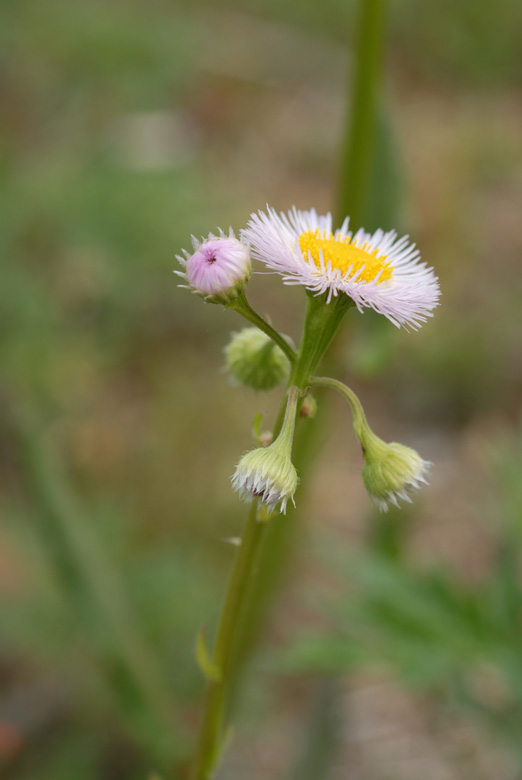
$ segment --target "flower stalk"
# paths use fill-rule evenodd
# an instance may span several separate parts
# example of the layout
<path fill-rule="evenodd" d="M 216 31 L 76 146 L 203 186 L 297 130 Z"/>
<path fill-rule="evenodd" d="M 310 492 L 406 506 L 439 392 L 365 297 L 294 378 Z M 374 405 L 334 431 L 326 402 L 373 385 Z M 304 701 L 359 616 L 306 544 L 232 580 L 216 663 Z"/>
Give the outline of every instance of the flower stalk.
<path fill-rule="evenodd" d="M 227 741 L 226 711 L 231 692 L 241 665 L 236 662 L 241 641 L 240 633 L 246 605 L 251 597 L 253 583 L 257 577 L 257 561 L 269 523 L 260 521 L 258 498 L 254 498 L 247 519 L 234 562 L 219 623 L 211 664 L 215 673 L 208 677 L 203 720 L 190 776 L 191 780 L 210 780 Z M 293 439 L 298 401 L 302 391 L 310 382 L 311 375 L 323 356 L 325 350 L 335 334 L 346 311 L 350 304 L 337 298 L 329 306 L 324 301 L 309 294 L 303 336 L 291 380 L 293 386 L 281 406 L 276 428 L 277 435 Z M 250 316 L 250 307 L 243 294 L 240 314 L 246 311 Z"/>
<path fill-rule="evenodd" d="M 362 444 L 365 432 L 369 427 L 362 404 L 353 390 L 343 383 L 338 380 L 328 377 L 313 377 L 310 382 L 310 385 L 326 387 L 333 389 L 340 393 L 350 405 L 353 415 L 353 425 L 355 434 Z"/>
<path fill-rule="evenodd" d="M 347 296 L 339 296 L 326 304 L 326 295 L 316 296 L 309 293 L 307 297 L 307 307 L 303 334 L 297 358 L 290 382 L 302 390 L 307 387 L 327 348 L 335 335 L 346 312 L 353 303 Z"/>
<path fill-rule="evenodd" d="M 433 270 L 420 261 L 420 253 L 407 237 L 398 238 L 394 230 L 367 233 L 360 227 L 366 214 L 374 154 L 376 114 L 384 36 L 386 0 L 360 0 L 351 96 L 350 122 L 343 155 L 336 230 L 331 215 L 319 215 L 314 209 L 277 214 L 271 207 L 252 215 L 238 242 L 232 232 L 193 242 L 194 253 L 179 258 L 188 287 L 208 301 L 221 304 L 237 312 L 271 339 L 290 361 L 290 376 L 273 429 L 274 443 L 247 454 L 239 461 L 233 486 L 252 501 L 235 558 L 219 622 L 213 652 L 209 653 L 201 634 L 197 651 L 208 682 L 202 723 L 190 780 L 211 780 L 227 739 L 227 720 L 231 697 L 248 645 L 262 617 L 272 583 L 285 557 L 284 540 L 291 525 L 286 517 L 270 517 L 267 511 L 279 505 L 283 512 L 297 485 L 297 473 L 291 461 L 296 419 L 309 385 L 327 386 L 340 391 L 352 406 L 354 429 L 365 454 L 363 478 L 370 495 L 381 504 L 396 500 L 423 480 L 427 464 L 414 451 L 397 444 L 383 442 L 371 432 L 358 397 L 340 381 L 314 375 L 348 308 L 373 309 L 398 327 L 420 328 L 438 304 L 440 292 Z M 251 307 L 244 291 L 251 274 L 250 257 L 281 275 L 285 284 L 302 286 L 307 292 L 307 307 L 304 328 L 298 351 Z M 237 375 L 244 385 L 266 390 L 275 383 L 264 362 L 272 353 L 252 350 L 240 364 L 232 360 Z M 307 427 L 306 436 L 295 454 L 297 462 L 309 459 L 312 425 Z M 263 371 L 261 381 L 255 373 L 261 361 Z"/>
<path fill-rule="evenodd" d="M 256 312 L 249 302 L 244 291 L 237 298 L 237 299 L 228 305 L 227 308 L 234 310 L 270 337 L 281 349 L 292 364 L 296 359 L 296 353 L 284 337 L 276 330 L 260 315 Z"/>
<path fill-rule="evenodd" d="M 209 780 L 224 748 L 227 740 L 226 712 L 229 695 L 235 679 L 235 670 L 232 663 L 240 619 L 250 579 L 255 571 L 257 558 L 266 525 L 258 520 L 258 501 L 254 500 L 250 507 L 240 543 L 237 548 L 233 565 L 220 618 L 212 658 L 212 665 L 218 673 L 209 678 L 205 701 L 203 721 L 201 725 L 199 740 L 192 768 L 191 780 Z"/>
<path fill-rule="evenodd" d="M 354 431 L 361 445 L 364 461 L 362 472 L 363 483 L 372 501 L 383 511 L 387 511 L 390 504 L 398 506 L 398 499 L 411 502 L 409 491 L 420 487 L 421 483 L 427 484 L 426 478 L 432 463 L 423 460 L 415 450 L 397 442 L 387 443 L 375 434 L 368 424 L 361 402 L 351 389 L 337 380 L 324 377 L 317 377 L 312 380 L 312 384 L 329 387 L 339 391 L 349 403 L 353 414 Z"/>

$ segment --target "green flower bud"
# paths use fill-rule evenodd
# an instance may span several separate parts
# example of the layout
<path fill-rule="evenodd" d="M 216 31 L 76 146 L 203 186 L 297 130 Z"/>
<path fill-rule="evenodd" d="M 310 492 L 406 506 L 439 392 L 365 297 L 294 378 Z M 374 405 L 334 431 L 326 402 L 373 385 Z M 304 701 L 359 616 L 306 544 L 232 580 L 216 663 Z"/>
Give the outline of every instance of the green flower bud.
<path fill-rule="evenodd" d="M 317 401 L 311 393 L 307 393 L 302 402 L 300 410 L 300 418 L 309 418 L 313 419 L 316 415 L 317 411 Z"/>
<path fill-rule="evenodd" d="M 226 363 L 227 368 L 231 375 L 237 382 L 256 390 L 269 390 L 282 382 L 288 374 L 289 362 L 282 350 L 264 333 L 256 327 L 250 327 L 233 334 L 231 341 L 225 349 Z"/>
<path fill-rule="evenodd" d="M 361 402 L 351 389 L 337 380 L 326 377 L 315 377 L 311 384 L 333 388 L 342 394 L 350 405 L 353 413 L 354 431 L 362 447 L 364 458 L 364 465 L 362 471 L 362 478 L 367 491 L 374 502 L 381 510 L 386 511 L 391 503 L 398 506 L 398 500 L 402 499 L 410 502 L 409 491 L 420 487 L 420 483 L 427 483 L 426 477 L 432 464 L 423 460 L 417 452 L 411 448 L 395 442 L 387 443 L 374 434 L 367 421 Z"/>
<path fill-rule="evenodd" d="M 420 487 L 422 483 L 428 484 L 426 478 L 431 464 L 423 460 L 415 450 L 399 443 L 386 443 L 368 428 L 362 432 L 361 440 L 365 460 L 362 472 L 363 481 L 370 496 L 376 505 L 383 511 L 387 511 L 390 504 L 397 506 L 399 498 L 411 503 L 409 491 Z"/>
<path fill-rule="evenodd" d="M 299 481 L 295 467 L 292 463 L 291 456 L 299 391 L 296 387 L 290 389 L 283 425 L 277 439 L 266 448 L 261 447 L 253 450 L 244 455 L 237 464 L 232 480 L 233 489 L 239 493 L 240 498 L 248 502 L 258 497 L 265 505 L 268 511 L 272 511 L 279 503 L 283 514 L 286 510 L 287 501 L 292 500 Z"/>
<path fill-rule="evenodd" d="M 232 482 L 234 490 L 238 492 L 242 500 L 249 501 L 256 497 L 260 498 L 271 512 L 277 504 L 281 504 L 281 511 L 285 513 L 288 500 L 292 500 L 298 484 L 298 476 L 290 458 L 276 442 L 266 448 L 258 448 L 244 455 L 238 463 Z"/>

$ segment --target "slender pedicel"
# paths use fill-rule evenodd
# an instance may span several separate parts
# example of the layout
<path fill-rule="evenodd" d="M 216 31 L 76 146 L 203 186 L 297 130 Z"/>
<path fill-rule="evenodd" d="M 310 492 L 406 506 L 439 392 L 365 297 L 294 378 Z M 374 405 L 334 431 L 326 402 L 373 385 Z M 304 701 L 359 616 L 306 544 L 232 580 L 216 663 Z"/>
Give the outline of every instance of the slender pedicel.
<path fill-rule="evenodd" d="M 351 389 L 337 380 L 325 377 L 314 377 L 311 381 L 312 385 L 331 387 L 341 393 L 351 406 L 354 420 L 354 431 L 361 444 L 364 460 L 362 478 L 367 491 L 374 503 L 383 511 L 387 511 L 390 504 L 397 506 L 399 499 L 411 502 L 409 492 L 420 487 L 422 483 L 427 484 L 427 476 L 432 463 L 424 461 L 414 449 L 395 442 L 387 443 L 374 434 L 367 421 L 361 402 Z"/>

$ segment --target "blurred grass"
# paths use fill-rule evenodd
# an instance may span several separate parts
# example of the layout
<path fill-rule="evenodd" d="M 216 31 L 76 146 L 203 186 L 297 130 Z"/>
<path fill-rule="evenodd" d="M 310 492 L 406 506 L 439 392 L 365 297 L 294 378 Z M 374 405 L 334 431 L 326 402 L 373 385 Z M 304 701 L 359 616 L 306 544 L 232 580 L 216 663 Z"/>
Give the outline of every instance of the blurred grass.
<path fill-rule="evenodd" d="M 130 711 L 115 694 L 89 610 L 52 573 L 50 526 L 43 523 L 56 478 L 47 471 L 47 449 L 65 466 L 58 468 L 81 532 L 96 540 L 106 561 L 92 585 L 111 598 L 119 590 L 136 631 L 159 670 L 172 720 L 192 732 L 202 683 L 192 655 L 196 629 L 217 612 L 216 598 L 230 561 L 230 551 L 218 538 L 236 534 L 241 510 L 227 484 L 236 456 L 250 445 L 249 425 L 257 410 L 273 410 L 275 401 L 228 388 L 220 352 L 237 321 L 176 288 L 173 256 L 194 233 L 243 224 L 250 211 L 265 205 L 331 208 L 343 112 L 346 29 L 353 29 L 353 3 L 340 2 L 191 4 L 159 2 L 46 2 L 42 6 L 22 0 L 0 5 L 0 89 L 3 111 L 0 133 L 0 337 L 2 402 L 0 604 L 0 721 L 14 726 L 16 739 L 0 741 L 0 767 L 9 779 L 143 778 L 151 767 L 156 729 L 144 746 L 129 721 Z M 399 675 L 423 685 L 445 687 L 471 657 L 476 668 L 475 688 L 487 675 L 475 660 L 480 655 L 514 688 L 499 713 L 486 702 L 485 729 L 496 736 L 507 719 L 518 728 L 520 670 L 512 649 L 518 644 L 519 457 L 503 439 L 519 418 L 522 380 L 519 339 L 522 172 L 522 119 L 518 98 L 522 75 L 519 52 L 522 6 L 515 0 L 448 3 L 397 1 L 391 5 L 387 67 L 390 135 L 404 167 L 397 216 L 441 276 L 443 303 L 433 322 L 415 336 L 386 331 L 372 314 L 351 321 L 349 342 L 338 358 L 338 371 L 359 383 L 373 416 L 397 438 L 407 421 L 425 432 L 425 456 L 440 461 L 418 521 L 440 540 L 450 528 L 466 566 L 473 567 L 458 533 L 482 515 L 481 504 L 469 502 L 484 480 L 476 460 L 468 480 L 466 452 L 498 440 L 503 467 L 486 481 L 495 540 L 475 534 L 495 562 L 483 568 L 481 580 L 461 585 L 452 571 L 433 573 L 403 557 L 391 562 L 373 543 L 366 557 L 352 531 L 347 544 L 357 544 L 359 593 L 349 583 L 344 594 L 348 615 L 358 608 L 356 625 Z M 318 477 L 315 502 L 324 525 L 349 522 L 345 490 L 330 487 L 328 469 L 349 468 L 350 445 L 333 437 L 333 451 Z M 256 277 L 253 297 L 284 331 L 296 337 L 302 314 L 299 291 L 284 289 L 276 278 Z M 29 465 L 15 455 L 11 416 L 12 401 L 39 421 L 30 433 L 46 475 L 36 492 Z M 341 642 L 329 648 L 325 664 L 360 668 L 362 645 Z M 447 454 L 457 450 L 453 496 L 442 479 Z M 368 510 L 355 492 L 350 511 L 356 525 Z M 307 564 L 294 563 L 287 579 L 308 580 Z M 276 679 L 269 685 L 290 701 L 292 683 Z M 181 775 L 189 745 L 183 733 L 176 771 Z M 134 642 L 114 644 L 118 657 L 136 649 Z M 379 202 L 379 169 L 378 164 L 371 187 Z M 271 631 L 277 633 L 286 613 L 277 613 Z M 476 691 L 467 687 L 460 698 L 476 701 Z M 279 768 L 292 756 L 280 745 Z M 149 725 L 149 705 L 138 705 Z"/>

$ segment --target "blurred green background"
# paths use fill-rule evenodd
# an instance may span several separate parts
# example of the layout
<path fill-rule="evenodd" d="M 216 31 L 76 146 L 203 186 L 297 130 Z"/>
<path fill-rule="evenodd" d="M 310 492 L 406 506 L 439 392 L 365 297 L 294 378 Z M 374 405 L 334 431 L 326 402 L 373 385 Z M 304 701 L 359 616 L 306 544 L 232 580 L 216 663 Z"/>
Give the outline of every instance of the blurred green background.
<path fill-rule="evenodd" d="M 213 627 L 233 550 L 220 539 L 237 534 L 244 513 L 228 482 L 239 454 L 251 446 L 250 423 L 258 411 L 274 412 L 279 392 L 263 397 L 231 386 L 223 372 L 223 347 L 240 320 L 176 287 L 174 254 L 217 226 L 240 228 L 258 207 L 334 209 L 354 30 L 354 3 L 343 0 L 211 2 L 7 0 L 0 5 L 1 178 L 0 411 L 0 774 L 10 780 L 144 780 L 152 769 L 182 779 L 195 736 L 204 682 L 194 660 L 194 638 L 200 625 Z M 372 179 L 373 208 L 414 239 L 441 279 L 442 305 L 420 333 L 401 332 L 369 313 L 350 315 L 336 360 L 336 374 L 357 388 L 376 433 L 414 446 L 434 465 L 432 483 L 403 511 L 375 517 L 360 481 L 360 458 L 343 401 L 324 397 L 331 410 L 289 561 L 236 720 L 236 736 L 221 777 L 317 780 L 509 779 L 522 777 L 522 439 L 521 264 L 522 250 L 522 6 L 518 0 L 396 1 L 390 4 L 385 73 L 386 157 Z M 259 275 L 251 281 L 251 300 L 284 332 L 299 337 L 304 291 L 282 286 L 280 277 Z"/>

